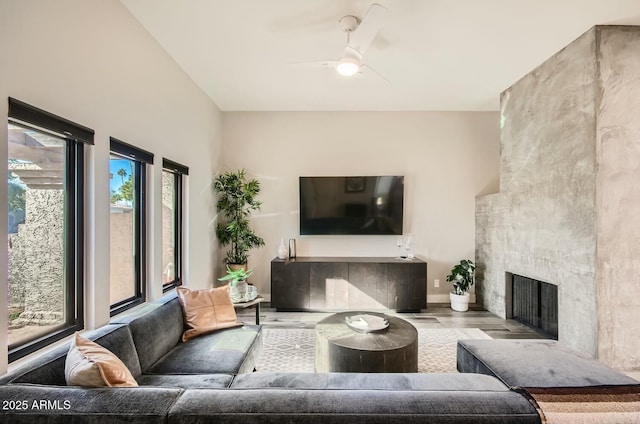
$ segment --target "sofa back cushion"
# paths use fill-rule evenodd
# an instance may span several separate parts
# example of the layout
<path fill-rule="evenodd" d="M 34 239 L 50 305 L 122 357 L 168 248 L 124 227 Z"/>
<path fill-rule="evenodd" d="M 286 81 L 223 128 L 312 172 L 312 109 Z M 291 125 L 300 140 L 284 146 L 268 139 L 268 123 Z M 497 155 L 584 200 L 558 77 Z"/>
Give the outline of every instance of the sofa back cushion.
<path fill-rule="evenodd" d="M 0 383 L 24 383 L 65 386 L 65 363 L 70 343 L 65 344 L 37 358 L 3 377 Z M 135 378 L 141 376 L 141 369 L 132 337 L 128 327 L 121 325 L 106 325 L 96 330 L 84 333 L 83 337 L 93 341 L 107 349 L 114 354 L 124 363 Z"/>
<path fill-rule="evenodd" d="M 111 323 L 123 323 L 129 326 L 138 355 L 141 368 L 144 372 L 159 359 L 172 349 L 180 342 L 184 328 L 182 310 L 176 294 L 172 293 L 154 302 L 148 303 L 131 315 L 115 318 Z"/>

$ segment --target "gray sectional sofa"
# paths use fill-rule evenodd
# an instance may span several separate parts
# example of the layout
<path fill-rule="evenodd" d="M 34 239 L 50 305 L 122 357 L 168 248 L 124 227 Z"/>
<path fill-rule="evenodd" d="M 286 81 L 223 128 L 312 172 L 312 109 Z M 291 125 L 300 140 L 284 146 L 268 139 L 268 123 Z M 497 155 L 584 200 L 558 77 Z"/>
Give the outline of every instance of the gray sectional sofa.
<path fill-rule="evenodd" d="M 460 372 L 486 374 L 497 378 L 509 387 L 538 388 L 558 388 L 610 386 L 637 386 L 639 382 L 595 360 L 589 356 L 581 354 L 553 340 L 459 340 L 457 347 L 457 367 Z"/>
<path fill-rule="evenodd" d="M 64 365 L 68 343 L 0 378 L 0 422 L 21 423 L 343 423 L 541 423 L 538 413 L 528 399 L 495 376 L 472 373 L 454 374 L 371 374 L 349 373 L 311 374 L 287 373 L 252 373 L 261 347 L 261 327 L 249 325 L 223 330 L 182 343 L 180 337 L 183 330 L 182 312 L 176 296 L 172 295 L 145 306 L 132 315 L 114 320 L 110 324 L 84 335 L 115 353 L 127 366 L 141 387 L 134 388 L 86 388 L 65 386 Z"/>

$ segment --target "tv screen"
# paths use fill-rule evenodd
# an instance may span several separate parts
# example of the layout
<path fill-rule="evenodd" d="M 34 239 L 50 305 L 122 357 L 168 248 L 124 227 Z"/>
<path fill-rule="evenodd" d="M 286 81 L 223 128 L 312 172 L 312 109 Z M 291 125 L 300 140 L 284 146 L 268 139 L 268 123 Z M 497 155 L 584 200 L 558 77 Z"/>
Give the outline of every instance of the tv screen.
<path fill-rule="evenodd" d="M 300 235 L 352 235 L 356 234 L 379 235 L 401 235 L 403 228 L 403 210 L 404 176 L 362 176 L 318 177 L 305 176 L 299 178 L 300 202 Z"/>

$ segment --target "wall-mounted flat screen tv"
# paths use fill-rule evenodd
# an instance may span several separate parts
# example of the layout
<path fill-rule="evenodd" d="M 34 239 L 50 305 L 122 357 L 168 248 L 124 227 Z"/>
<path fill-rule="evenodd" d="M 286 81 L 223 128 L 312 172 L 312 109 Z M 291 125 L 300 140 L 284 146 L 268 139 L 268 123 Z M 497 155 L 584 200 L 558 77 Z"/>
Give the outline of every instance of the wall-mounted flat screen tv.
<path fill-rule="evenodd" d="M 401 235 L 403 230 L 403 210 L 404 176 L 338 176 L 322 177 L 304 176 L 299 178 L 300 202 L 300 235 Z"/>

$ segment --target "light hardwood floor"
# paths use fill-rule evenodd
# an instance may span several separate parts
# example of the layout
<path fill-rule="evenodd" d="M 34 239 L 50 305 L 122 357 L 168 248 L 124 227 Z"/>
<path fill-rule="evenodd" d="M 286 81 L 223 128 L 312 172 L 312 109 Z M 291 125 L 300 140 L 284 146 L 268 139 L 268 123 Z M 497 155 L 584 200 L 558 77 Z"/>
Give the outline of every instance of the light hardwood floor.
<path fill-rule="evenodd" d="M 520 339 L 547 338 L 547 336 L 515 320 L 506 320 L 479 307 L 471 305 L 468 312 L 457 312 L 450 309 L 449 304 L 428 304 L 427 309 L 417 313 L 397 313 L 393 311 L 384 311 L 384 313 L 398 316 L 410 322 L 417 328 L 479 328 L 494 339 Z M 261 308 L 260 319 L 263 326 L 267 328 L 315 328 L 316 323 L 334 312 L 279 312 L 270 307 L 270 303 L 263 303 Z M 255 309 L 244 309 L 237 312 L 239 321 L 249 324 L 255 323 Z M 621 370 L 631 377 L 640 381 L 640 371 Z"/>
<path fill-rule="evenodd" d="M 492 313 L 477 307 L 472 306 L 468 312 L 458 312 L 451 310 L 448 304 L 429 304 L 427 308 L 419 313 L 397 313 L 393 311 L 385 311 L 385 313 L 398 316 L 410 322 L 417 328 L 479 328 L 493 338 L 512 339 L 535 338 L 542 338 L 546 337 L 525 325 L 514 320 L 505 320 Z M 260 321 L 265 327 L 302 328 L 314 328 L 316 323 L 333 312 L 279 312 L 270 307 L 269 303 L 263 303 L 261 308 Z M 237 311 L 239 320 L 252 325 L 255 319 L 255 309 L 246 309 Z"/>
<path fill-rule="evenodd" d="M 549 337 L 517 321 L 510 319 L 506 320 L 477 306 L 471 305 L 468 312 L 457 312 L 451 309 L 448 304 L 435 304 L 427 304 L 427 308 L 418 313 L 397 313 L 393 311 L 383 311 L 384 313 L 398 316 L 410 322 L 417 328 L 479 328 L 494 339 L 534 339 L 547 338 Z M 266 328 L 315 328 L 316 323 L 334 312 L 279 312 L 272 308 L 270 304 L 266 302 L 262 304 L 260 315 L 260 323 Z M 245 309 L 237 311 L 238 320 L 248 324 L 254 324 L 256 315 L 255 309 Z M 640 371 L 619 370 L 640 382 Z"/>

